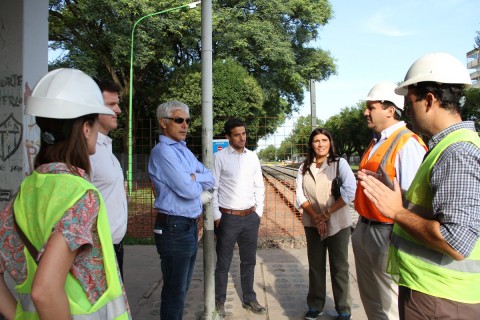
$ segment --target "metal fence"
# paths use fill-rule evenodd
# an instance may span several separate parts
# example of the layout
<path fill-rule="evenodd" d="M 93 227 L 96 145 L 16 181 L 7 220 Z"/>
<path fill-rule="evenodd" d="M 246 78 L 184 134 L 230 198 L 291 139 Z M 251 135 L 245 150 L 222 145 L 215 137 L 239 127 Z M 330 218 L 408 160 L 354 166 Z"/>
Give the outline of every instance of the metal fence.
<path fill-rule="evenodd" d="M 129 214 L 127 237 L 137 239 L 151 239 L 155 216 L 153 212 L 154 192 L 148 176 L 148 165 L 149 153 L 158 140 L 158 133 L 155 119 L 141 119 L 136 121 L 137 126 L 134 137 L 135 144 L 134 149 L 138 152 L 132 155 L 132 174 L 133 178 L 131 190 L 128 195 Z M 259 235 L 263 243 L 267 243 L 271 240 L 296 241 L 303 241 L 304 234 L 298 211 L 293 207 L 294 199 L 293 191 L 287 194 L 278 189 L 282 186 L 276 186 L 265 179 L 266 192 L 264 217 L 261 223 Z M 258 140 L 256 147 L 257 151 L 272 145 L 279 149 L 282 141 L 289 137 L 298 118 L 291 118 L 273 134 L 264 139 Z M 306 148 L 305 144 L 292 145 L 290 154 L 277 154 L 278 163 L 289 164 L 303 160 Z M 123 141 L 116 139 L 114 143 L 114 152 L 125 171 L 128 166 L 128 156 L 124 151 Z M 201 160 L 201 136 L 189 135 L 187 139 L 187 145 Z M 260 136 L 265 136 L 267 125 L 263 127 L 249 128 L 249 136 L 251 131 Z M 267 124 L 271 121 L 277 121 L 272 118 L 263 118 L 260 120 L 255 118 L 255 123 Z M 248 126 L 251 119 L 244 119 Z M 253 149 L 251 145 L 247 145 L 248 149 Z M 303 140 L 308 142 L 308 135 Z M 220 139 L 225 137 L 216 136 Z M 223 119 L 219 120 L 223 124 Z"/>

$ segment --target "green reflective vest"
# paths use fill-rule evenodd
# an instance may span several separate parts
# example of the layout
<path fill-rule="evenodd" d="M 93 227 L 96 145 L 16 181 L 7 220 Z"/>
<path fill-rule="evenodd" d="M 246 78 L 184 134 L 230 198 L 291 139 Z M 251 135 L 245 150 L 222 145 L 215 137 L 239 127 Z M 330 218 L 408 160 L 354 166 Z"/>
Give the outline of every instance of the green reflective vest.
<path fill-rule="evenodd" d="M 446 254 L 432 249 L 419 242 L 395 223 L 393 230 L 387 272 L 391 274 L 398 284 L 429 295 L 465 303 L 480 303 L 480 242 L 477 243 L 469 257 L 462 261 L 456 261 Z M 430 175 L 434 165 L 444 150 L 453 143 L 460 141 L 468 141 L 480 148 L 480 138 L 476 132 L 466 129 L 460 129 L 449 134 L 432 149 L 420 167 L 405 196 L 408 204 L 407 209 L 427 219 L 432 217 L 433 213 L 432 205 L 433 194 L 430 184 Z"/>
<path fill-rule="evenodd" d="M 54 226 L 62 217 L 68 209 L 72 207 L 89 189 L 98 192 L 92 184 L 83 178 L 68 174 L 41 174 L 34 171 L 31 175 L 27 177 L 21 185 L 14 204 L 14 210 L 17 223 L 34 247 L 38 250 L 47 242 Z M 65 289 L 69 301 L 70 311 L 72 315 L 71 319 L 80 320 L 129 319 L 126 304 L 117 270 L 117 266 L 105 206 L 103 200 L 100 195 L 100 208 L 97 219 L 97 228 L 101 244 L 108 290 L 92 305 L 87 298 L 86 294 L 78 281 L 69 273 L 66 280 Z M 38 266 L 25 247 L 24 251 L 27 265 L 27 279 L 16 287 L 19 297 L 16 319 L 39 319 L 30 294 L 33 280 Z"/>

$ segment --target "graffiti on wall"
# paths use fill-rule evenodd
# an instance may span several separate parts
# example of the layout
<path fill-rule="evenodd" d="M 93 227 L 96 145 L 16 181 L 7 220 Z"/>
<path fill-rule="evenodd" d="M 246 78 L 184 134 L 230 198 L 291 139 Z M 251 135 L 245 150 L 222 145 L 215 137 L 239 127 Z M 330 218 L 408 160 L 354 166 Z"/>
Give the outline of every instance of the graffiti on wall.
<path fill-rule="evenodd" d="M 11 75 L 0 78 L 0 106 L 21 107 L 23 103 L 22 90 L 22 75 L 15 74 L 11 74 Z"/>
<path fill-rule="evenodd" d="M 12 113 L 5 119 L 2 121 L 0 118 L 0 160 L 4 162 L 9 158 L 17 151 L 20 146 L 22 142 L 23 126 L 21 122 L 16 119 Z"/>
<path fill-rule="evenodd" d="M 2 181 L 0 185 L 0 204 L 8 200 L 15 192 L 18 185 L 23 178 L 25 165 L 21 151 L 24 147 L 23 139 L 25 134 L 24 129 L 25 129 L 24 118 L 22 110 L 24 99 L 22 87 L 23 81 L 23 76 L 14 72 L 0 75 L 0 112 L 0 176 Z M 34 151 L 27 149 L 30 153 L 37 153 L 37 147 Z"/>

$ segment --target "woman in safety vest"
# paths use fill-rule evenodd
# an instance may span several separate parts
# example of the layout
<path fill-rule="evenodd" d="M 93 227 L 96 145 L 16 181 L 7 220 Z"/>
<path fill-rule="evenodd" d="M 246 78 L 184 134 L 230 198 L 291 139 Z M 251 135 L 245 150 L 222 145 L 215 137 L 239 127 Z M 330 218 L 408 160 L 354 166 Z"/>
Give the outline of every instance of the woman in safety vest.
<path fill-rule="evenodd" d="M 98 191 L 89 181 L 90 164 L 88 156 L 94 154 L 98 130 L 98 114 L 114 114 L 104 106 L 102 94 L 94 81 L 81 71 L 73 69 L 58 69 L 50 72 L 41 79 L 27 100 L 25 114 L 35 116 L 37 124 L 41 130 L 40 147 L 35 160 L 35 170 L 22 183 L 15 197 L 0 214 L 0 312 L 8 319 L 131 319 L 130 311 L 117 266 L 104 203 Z M 17 301 L 10 292 L 4 281 L 3 273 L 7 273 L 15 280 Z"/>

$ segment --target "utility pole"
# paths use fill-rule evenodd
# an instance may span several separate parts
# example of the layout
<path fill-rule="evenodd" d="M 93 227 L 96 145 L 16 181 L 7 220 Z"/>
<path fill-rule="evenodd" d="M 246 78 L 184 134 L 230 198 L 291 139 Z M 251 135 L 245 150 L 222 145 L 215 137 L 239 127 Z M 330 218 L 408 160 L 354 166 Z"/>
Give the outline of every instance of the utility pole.
<path fill-rule="evenodd" d="M 317 125 L 316 108 L 316 98 L 315 85 L 315 81 L 316 80 L 312 79 L 310 81 L 310 94 L 311 114 L 311 128 L 312 132 L 316 127 Z"/>
<path fill-rule="evenodd" d="M 213 82 L 212 70 L 213 68 L 212 57 L 212 0 L 203 0 L 201 8 L 201 76 L 202 98 L 202 157 L 203 163 L 207 168 L 212 169 L 213 165 Z M 205 211 L 203 229 L 203 240 L 204 248 L 203 252 L 204 266 L 204 290 L 205 294 L 204 303 L 204 312 L 203 319 L 217 319 L 217 315 L 215 311 L 215 289 L 214 266 L 214 232 L 213 209 L 211 201 L 204 206 Z"/>

